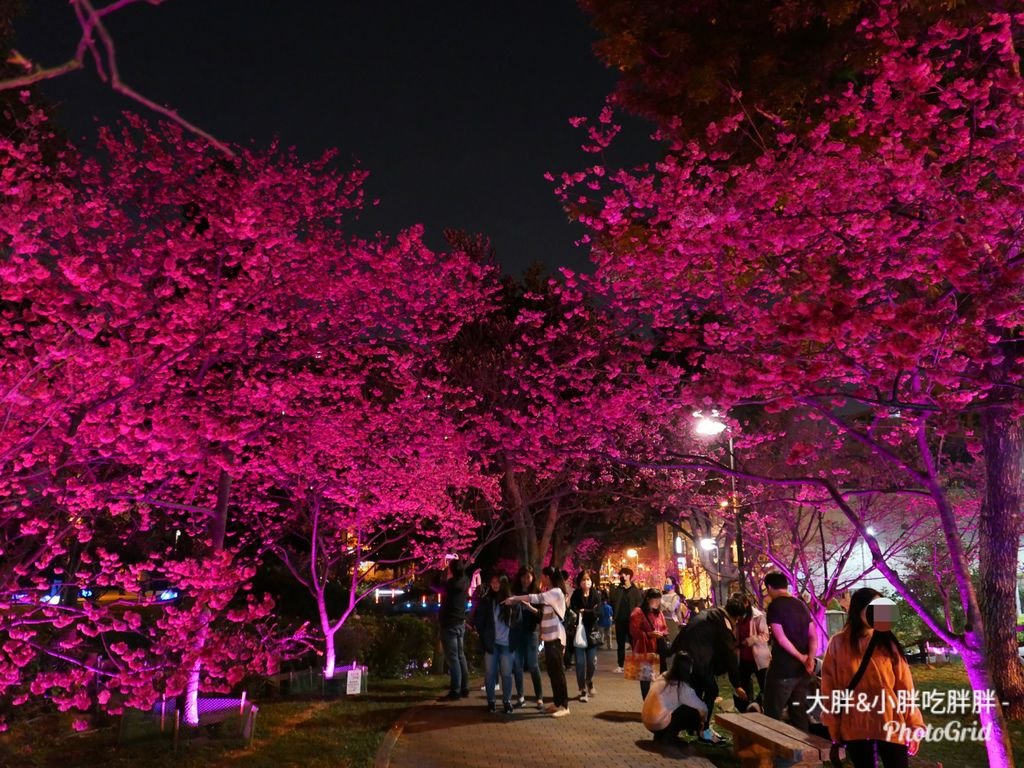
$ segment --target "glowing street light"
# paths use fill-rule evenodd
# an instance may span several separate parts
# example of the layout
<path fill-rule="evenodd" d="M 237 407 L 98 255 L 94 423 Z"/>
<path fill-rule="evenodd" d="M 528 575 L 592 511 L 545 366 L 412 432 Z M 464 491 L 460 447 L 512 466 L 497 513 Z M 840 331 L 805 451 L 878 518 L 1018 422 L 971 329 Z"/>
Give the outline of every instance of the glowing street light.
<path fill-rule="evenodd" d="M 717 436 L 727 429 L 726 425 L 718 419 L 718 411 L 713 410 L 710 417 L 703 415 L 701 411 L 695 411 L 694 416 L 697 420 L 695 427 L 695 431 L 698 435 L 707 436 Z"/>
<path fill-rule="evenodd" d="M 716 540 L 711 538 L 702 538 L 699 543 L 702 549 L 709 552 L 717 549 L 718 546 Z"/>
<path fill-rule="evenodd" d="M 631 548 L 626 551 L 627 557 L 631 559 L 638 559 L 638 552 L 635 548 Z"/>
<path fill-rule="evenodd" d="M 731 490 L 731 503 L 733 507 L 736 529 L 736 564 L 741 591 L 746 591 L 742 529 L 742 513 L 739 507 L 735 474 L 730 474 Z M 695 411 L 693 415 L 696 420 L 694 430 L 697 435 L 708 437 L 715 437 L 727 430 L 727 425 L 720 419 L 718 410 L 712 410 L 709 417 L 705 415 L 700 411 Z M 729 468 L 731 472 L 735 472 L 735 456 L 733 439 L 730 434 L 728 441 Z M 728 503 L 721 503 L 722 508 L 728 507 Z"/>

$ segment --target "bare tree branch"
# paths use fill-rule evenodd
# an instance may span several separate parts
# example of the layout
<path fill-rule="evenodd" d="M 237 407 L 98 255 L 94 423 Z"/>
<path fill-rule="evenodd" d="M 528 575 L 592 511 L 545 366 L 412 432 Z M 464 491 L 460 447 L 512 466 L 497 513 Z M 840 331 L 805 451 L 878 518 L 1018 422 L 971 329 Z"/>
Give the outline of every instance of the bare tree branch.
<path fill-rule="evenodd" d="M 40 82 L 57 78 L 83 68 L 86 52 L 90 53 L 95 63 L 97 74 L 103 82 L 109 82 L 112 89 L 177 124 L 189 132 L 206 140 L 209 144 L 230 157 L 236 156 L 229 146 L 181 116 L 177 111 L 157 103 L 138 92 L 121 79 L 118 67 L 114 42 L 102 18 L 143 0 L 119 0 L 97 10 L 89 0 L 70 0 L 71 4 L 82 29 L 82 34 L 73 57 L 61 64 L 37 69 L 24 75 L 0 80 L 0 91 L 4 91 L 25 88 Z M 144 0 L 151 5 L 160 5 L 164 0 Z M 99 37 L 102 49 L 94 42 L 94 33 Z"/>

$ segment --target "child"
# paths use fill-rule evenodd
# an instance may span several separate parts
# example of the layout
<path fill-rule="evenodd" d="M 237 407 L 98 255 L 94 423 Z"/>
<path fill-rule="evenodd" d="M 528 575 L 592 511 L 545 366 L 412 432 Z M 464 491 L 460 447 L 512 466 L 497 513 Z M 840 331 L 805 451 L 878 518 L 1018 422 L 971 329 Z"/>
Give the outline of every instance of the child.
<path fill-rule="evenodd" d="M 602 643 L 605 649 L 612 650 L 611 637 L 611 629 L 613 622 L 613 608 L 609 601 L 606 590 L 602 590 L 601 595 L 601 605 L 598 625 L 602 634 Z"/>

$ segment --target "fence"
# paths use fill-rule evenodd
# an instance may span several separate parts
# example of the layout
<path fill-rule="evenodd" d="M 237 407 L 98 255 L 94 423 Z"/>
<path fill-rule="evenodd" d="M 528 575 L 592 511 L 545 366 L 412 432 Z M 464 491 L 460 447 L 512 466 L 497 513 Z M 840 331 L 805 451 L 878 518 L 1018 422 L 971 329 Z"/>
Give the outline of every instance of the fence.
<path fill-rule="evenodd" d="M 128 710 L 121 717 L 118 735 L 118 745 L 134 742 L 164 742 L 176 752 L 200 733 L 206 736 L 215 735 L 225 738 L 240 740 L 246 748 L 251 747 L 255 734 L 255 727 L 259 707 L 247 701 L 244 693 L 241 698 L 202 698 L 198 700 L 199 724 L 194 728 L 185 726 L 175 700 L 164 700 L 156 703 L 150 711 Z"/>

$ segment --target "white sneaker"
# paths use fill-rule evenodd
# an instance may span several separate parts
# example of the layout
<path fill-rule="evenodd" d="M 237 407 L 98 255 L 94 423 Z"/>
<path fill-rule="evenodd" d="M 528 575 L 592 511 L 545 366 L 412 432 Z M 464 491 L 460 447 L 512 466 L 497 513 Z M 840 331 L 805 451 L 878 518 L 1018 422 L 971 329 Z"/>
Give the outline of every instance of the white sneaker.
<path fill-rule="evenodd" d="M 552 717 L 557 718 L 566 716 L 570 714 L 570 710 L 566 707 L 558 707 L 551 715 Z"/>
<path fill-rule="evenodd" d="M 588 691 L 588 697 L 594 697 L 596 692 L 595 688 L 591 686 Z"/>
<path fill-rule="evenodd" d="M 624 669 L 621 667 L 617 667 L 612 671 L 615 673 L 620 674 L 624 672 Z"/>
<path fill-rule="evenodd" d="M 585 703 L 589 701 L 587 692 L 585 691 L 581 691 L 579 697 L 579 701 Z"/>
<path fill-rule="evenodd" d="M 543 712 L 545 708 L 544 702 L 542 698 L 538 698 L 536 702 L 537 709 Z"/>

